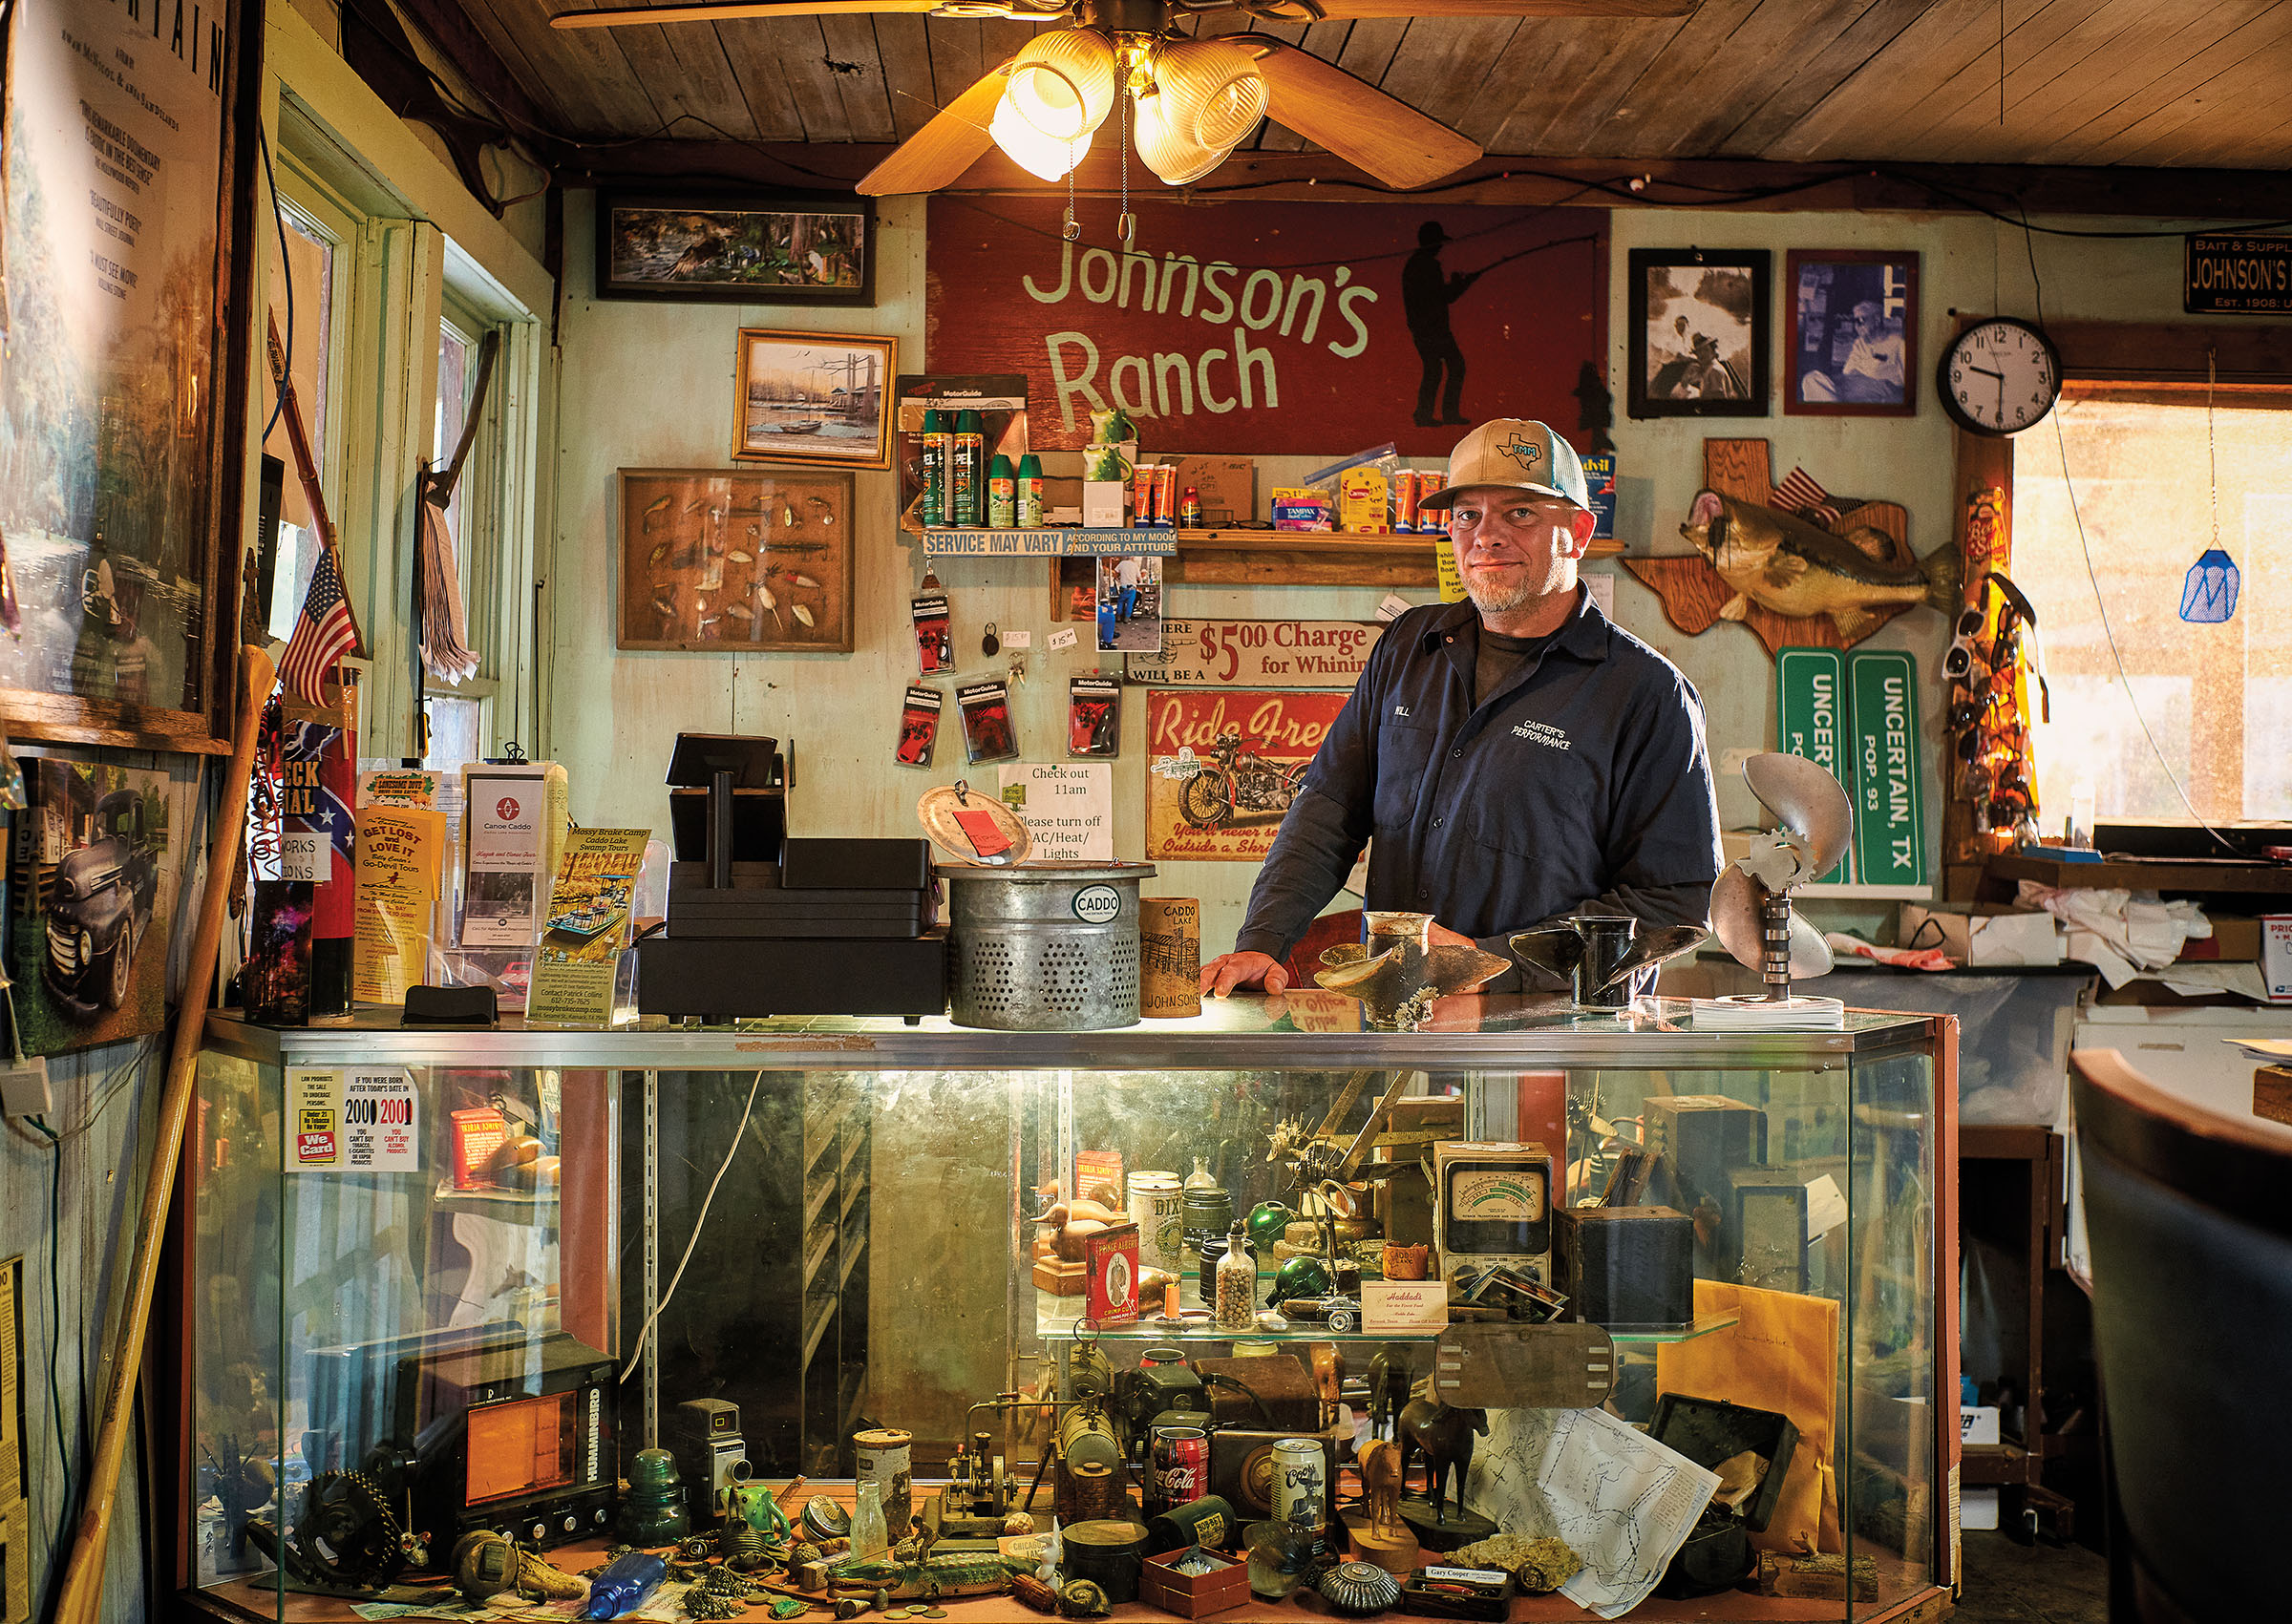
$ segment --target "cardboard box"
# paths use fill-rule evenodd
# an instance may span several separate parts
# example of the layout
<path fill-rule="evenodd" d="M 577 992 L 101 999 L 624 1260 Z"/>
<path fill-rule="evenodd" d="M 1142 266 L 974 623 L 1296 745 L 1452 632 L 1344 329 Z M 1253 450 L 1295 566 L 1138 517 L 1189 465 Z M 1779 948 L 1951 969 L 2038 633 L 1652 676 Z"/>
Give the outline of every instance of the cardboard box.
<path fill-rule="evenodd" d="M 2261 921 L 2258 918 L 2218 916 L 2209 916 L 2213 933 L 2210 937 L 2190 939 L 2177 957 L 2178 960 L 2192 962 L 2259 962 L 2261 957 L 2262 936 Z"/>
<path fill-rule="evenodd" d="M 1194 488 L 1201 505 L 1203 526 L 1210 527 L 1230 525 L 1256 517 L 1254 459 L 1246 456 L 1219 456 L 1195 454 L 1177 457 L 1176 488 L 1180 502 L 1188 487 Z"/>
<path fill-rule="evenodd" d="M 1147 1605 L 1190 1619 L 1198 1619 L 1242 1605 L 1250 1599 L 1245 1561 L 1205 1550 L 1202 1556 L 1219 1564 L 1213 1571 L 1200 1574 L 1177 1573 L 1171 1565 L 1189 1554 L 1182 1549 L 1146 1557 L 1141 1568 L 1139 1599 Z"/>
<path fill-rule="evenodd" d="M 2059 934 L 2052 915 L 1984 903 L 1903 903 L 1900 908 L 1896 943 L 1904 947 L 1940 946 L 1956 962 L 1970 967 L 2060 964 Z"/>
<path fill-rule="evenodd" d="M 1964 1487 L 1961 1496 L 1960 1529 L 1975 1530 L 1996 1530 L 2000 1525 L 2000 1490 L 1996 1487 Z"/>
<path fill-rule="evenodd" d="M 2292 1002 L 2292 915 L 2261 916 L 2262 938 L 2260 962 L 2268 1002 L 2275 1003 Z"/>
<path fill-rule="evenodd" d="M 2270 1065 L 2256 1066 L 2253 1083 L 2253 1114 L 2258 1117 L 2292 1126 L 2292 1068 Z"/>
<path fill-rule="evenodd" d="M 1136 1223 L 1125 1223 L 1085 1236 L 1087 1278 L 1086 1316 L 1104 1326 L 1135 1322 L 1140 1315 L 1138 1270 L 1139 1232 Z"/>

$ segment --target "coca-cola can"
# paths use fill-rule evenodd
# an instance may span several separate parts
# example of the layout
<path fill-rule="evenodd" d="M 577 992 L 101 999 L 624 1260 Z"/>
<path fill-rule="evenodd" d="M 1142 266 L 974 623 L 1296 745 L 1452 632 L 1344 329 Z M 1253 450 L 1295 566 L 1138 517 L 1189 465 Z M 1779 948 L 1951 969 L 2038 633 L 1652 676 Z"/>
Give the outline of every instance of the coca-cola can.
<path fill-rule="evenodd" d="M 1200 1426 L 1167 1424 L 1157 1428 L 1153 1437 L 1147 1491 L 1152 1504 L 1146 1508 L 1149 1516 L 1190 1503 L 1208 1491 L 1209 1447 L 1206 1430 Z"/>

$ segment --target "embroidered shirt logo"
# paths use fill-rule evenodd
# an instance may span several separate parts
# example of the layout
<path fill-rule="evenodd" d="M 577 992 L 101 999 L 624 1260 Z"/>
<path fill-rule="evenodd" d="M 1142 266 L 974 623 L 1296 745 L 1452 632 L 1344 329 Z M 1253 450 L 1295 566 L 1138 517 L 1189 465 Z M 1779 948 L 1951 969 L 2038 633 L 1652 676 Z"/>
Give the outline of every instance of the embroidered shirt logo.
<path fill-rule="evenodd" d="M 1408 707 L 1396 704 L 1393 714 L 1399 717 L 1410 717 L 1411 713 Z"/>
<path fill-rule="evenodd" d="M 1564 730 L 1539 722 L 1525 721 L 1516 725 L 1512 729 L 1514 736 L 1563 751 L 1573 747 Z"/>
<path fill-rule="evenodd" d="M 1544 447 L 1539 441 L 1521 437 L 1517 433 L 1512 439 L 1499 448 L 1502 453 L 1520 463 L 1523 468 L 1533 472 L 1544 455 Z"/>

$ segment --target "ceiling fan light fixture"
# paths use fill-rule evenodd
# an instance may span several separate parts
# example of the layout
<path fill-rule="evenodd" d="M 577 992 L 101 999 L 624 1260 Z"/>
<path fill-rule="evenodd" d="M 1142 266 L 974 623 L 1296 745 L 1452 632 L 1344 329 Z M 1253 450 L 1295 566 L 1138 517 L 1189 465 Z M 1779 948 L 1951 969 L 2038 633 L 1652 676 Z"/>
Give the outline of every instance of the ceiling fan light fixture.
<path fill-rule="evenodd" d="M 1086 131 L 1070 139 L 1050 136 L 1019 112 L 1008 91 L 997 106 L 988 132 L 1004 154 L 1024 169 L 1046 181 L 1057 181 L 1076 168 L 1091 147 L 1091 134 Z"/>
<path fill-rule="evenodd" d="M 1041 135 L 1062 143 L 1087 137 L 1105 120 L 1116 97 L 1115 57 L 1113 46 L 1103 35 L 1084 30 L 1063 30 L 1035 35 L 1019 53 L 1011 68 L 1004 103 Z"/>
<path fill-rule="evenodd" d="M 1259 70 L 1256 50 L 1234 35 L 1201 39 L 1182 39 L 1164 43 L 1155 54 L 1155 83 L 1165 99 L 1163 116 L 1172 129 L 1199 147 L 1227 151 L 1248 137 L 1267 114 L 1268 89 Z"/>
<path fill-rule="evenodd" d="M 1206 176 L 1222 162 L 1231 149 L 1206 146 L 1181 133 L 1173 123 L 1167 92 L 1150 91 L 1135 97 L 1135 137 L 1139 157 L 1164 183 L 1175 186 L 1188 184 Z"/>

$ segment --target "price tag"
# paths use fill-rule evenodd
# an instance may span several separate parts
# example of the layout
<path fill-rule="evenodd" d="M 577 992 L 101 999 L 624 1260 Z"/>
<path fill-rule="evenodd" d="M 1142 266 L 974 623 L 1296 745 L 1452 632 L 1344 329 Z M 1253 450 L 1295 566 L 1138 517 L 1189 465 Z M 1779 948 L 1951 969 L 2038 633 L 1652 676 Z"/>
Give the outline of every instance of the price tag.
<path fill-rule="evenodd" d="M 1002 634 L 1001 640 L 1006 650 L 1024 650 L 1031 648 L 1031 632 L 1028 630 L 1014 630 Z"/>
<path fill-rule="evenodd" d="M 1052 652 L 1074 646 L 1078 640 L 1078 631 L 1071 626 L 1050 631 L 1047 639 L 1047 648 Z M 1023 642 L 1014 646 L 1026 646 Z M 1022 638 L 1028 634 L 1019 634 Z"/>

